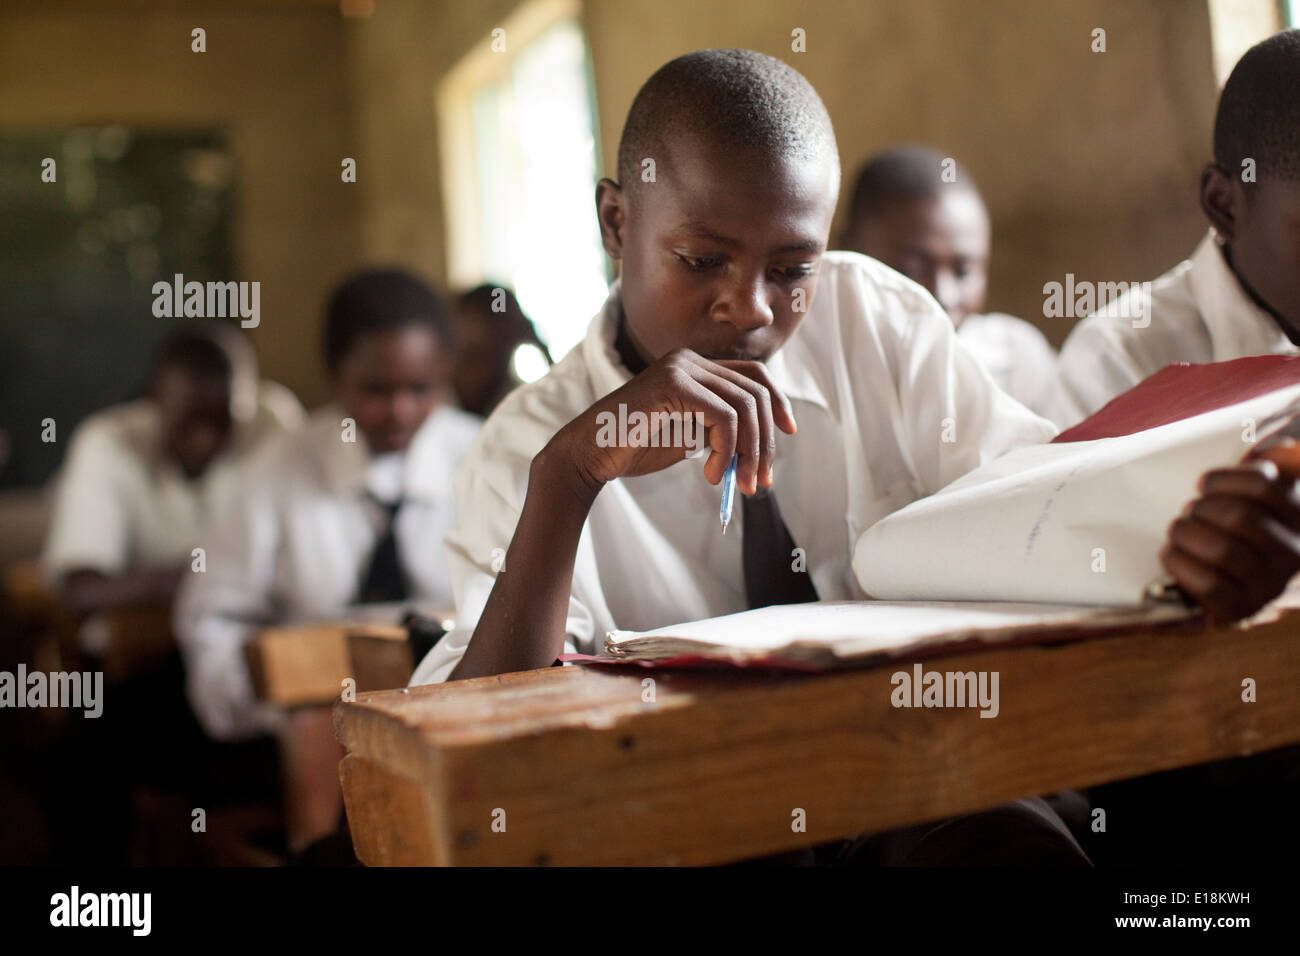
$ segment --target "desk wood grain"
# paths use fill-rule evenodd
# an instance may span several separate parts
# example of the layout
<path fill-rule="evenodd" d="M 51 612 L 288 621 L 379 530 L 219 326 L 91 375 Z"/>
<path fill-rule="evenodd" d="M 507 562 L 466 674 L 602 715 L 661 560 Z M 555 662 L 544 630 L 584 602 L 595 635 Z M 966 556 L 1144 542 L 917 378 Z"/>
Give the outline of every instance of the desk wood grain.
<path fill-rule="evenodd" d="M 977 709 L 897 708 L 891 705 L 891 674 L 912 668 L 910 659 L 859 670 L 807 675 L 570 666 L 372 694 L 334 708 L 335 731 L 348 752 L 339 769 L 357 856 L 366 864 L 542 865 L 723 863 L 994 806 L 1019 797 L 1106 782 L 1300 742 L 1300 613 L 1249 629 L 1177 629 L 1098 638 L 1067 644 L 982 650 L 924 662 L 925 670 L 999 672 L 999 716 L 981 719 Z M 1242 701 L 1245 678 L 1256 682 L 1256 702 Z M 805 832 L 791 827 L 798 810 L 807 818 Z"/>

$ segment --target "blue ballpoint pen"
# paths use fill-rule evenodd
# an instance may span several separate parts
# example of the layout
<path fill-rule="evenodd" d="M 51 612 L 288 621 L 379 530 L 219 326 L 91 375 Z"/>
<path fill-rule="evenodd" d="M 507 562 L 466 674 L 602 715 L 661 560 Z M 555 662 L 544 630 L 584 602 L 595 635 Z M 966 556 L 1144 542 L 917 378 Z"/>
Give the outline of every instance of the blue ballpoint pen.
<path fill-rule="evenodd" d="M 732 514 L 734 496 L 736 484 L 737 454 L 733 454 L 731 461 L 726 470 L 722 482 L 722 494 L 719 515 L 724 536 Z"/>

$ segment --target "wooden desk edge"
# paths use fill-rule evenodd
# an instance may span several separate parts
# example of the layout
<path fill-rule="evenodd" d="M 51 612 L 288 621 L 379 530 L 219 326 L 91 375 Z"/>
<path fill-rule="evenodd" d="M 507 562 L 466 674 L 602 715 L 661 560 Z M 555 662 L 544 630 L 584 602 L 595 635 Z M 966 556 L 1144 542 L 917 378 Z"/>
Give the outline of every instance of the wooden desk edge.
<path fill-rule="evenodd" d="M 891 709 L 889 675 L 911 667 L 910 661 L 773 683 L 742 679 L 738 689 L 667 697 L 670 707 L 596 707 L 585 721 L 570 710 L 547 719 L 488 721 L 477 736 L 449 729 L 429 730 L 410 716 L 430 699 L 498 697 L 507 710 L 538 684 L 587 681 L 561 668 L 370 696 L 335 708 L 335 731 L 351 756 L 354 797 L 361 798 L 359 780 L 372 769 L 413 786 L 404 799 L 425 807 L 424 832 L 439 832 L 416 853 L 419 863 L 713 862 L 786 849 L 858 832 L 966 812 L 1035 793 L 1078 787 L 1300 742 L 1300 702 L 1293 689 L 1300 676 L 1300 613 L 1245 630 L 1126 634 L 1053 647 L 989 648 L 925 662 L 925 670 L 1002 672 L 1005 720 L 983 721 L 968 710 Z M 807 834 L 784 832 L 770 820 L 737 822 L 709 809 L 710 801 L 737 799 L 760 815 L 804 795 L 809 817 Z M 484 794 L 521 809 L 525 832 L 519 842 L 489 839 Z M 678 791 L 693 793 L 692 823 L 681 823 L 675 792 L 637 784 L 646 762 L 680 775 Z M 597 847 L 574 822 L 597 814 L 628 836 L 626 849 Z M 580 783 L 566 807 L 550 805 L 559 767 Z M 646 675 L 671 685 L 673 673 L 631 669 L 631 673 L 601 676 L 637 690 Z M 738 767 L 735 783 L 708 772 L 708 762 L 729 756 L 759 762 Z M 779 741 L 765 766 L 763 748 L 738 730 L 751 721 Z M 625 809 L 635 804 L 648 837 L 636 837 Z M 372 840 L 364 862 L 396 862 Z M 1244 677 L 1258 682 L 1257 703 L 1241 701 Z M 640 748 L 640 770 L 620 751 L 629 740 Z M 1008 677 L 1031 692 L 1005 699 Z M 762 784 L 771 792 L 761 800 L 745 790 Z M 1129 745 L 1108 755 L 1105 743 L 1123 739 Z M 870 807 L 863 778 L 877 783 Z M 1062 700 L 1073 704 L 1068 720 L 1059 712 Z M 768 713 L 751 714 L 760 697 Z M 372 818 L 361 827 L 389 826 Z"/>

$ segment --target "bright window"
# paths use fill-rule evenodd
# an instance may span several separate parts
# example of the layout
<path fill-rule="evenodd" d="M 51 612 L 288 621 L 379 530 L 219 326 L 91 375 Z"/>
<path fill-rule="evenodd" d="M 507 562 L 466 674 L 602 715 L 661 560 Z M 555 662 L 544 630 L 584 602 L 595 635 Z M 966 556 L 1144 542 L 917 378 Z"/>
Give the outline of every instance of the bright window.
<path fill-rule="evenodd" d="M 607 268 L 596 222 L 593 197 L 598 172 L 589 63 L 575 0 L 534 0 L 502 25 L 501 31 L 461 61 L 439 88 L 438 99 L 443 158 L 443 184 L 447 221 L 449 281 L 458 289 L 490 281 L 510 286 L 557 360 L 579 341 L 607 293 Z"/>

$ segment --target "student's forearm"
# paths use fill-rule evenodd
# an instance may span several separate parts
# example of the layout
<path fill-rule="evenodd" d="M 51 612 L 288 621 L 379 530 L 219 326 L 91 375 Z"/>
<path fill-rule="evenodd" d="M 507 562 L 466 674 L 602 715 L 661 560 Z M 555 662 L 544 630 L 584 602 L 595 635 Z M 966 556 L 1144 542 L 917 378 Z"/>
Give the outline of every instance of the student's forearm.
<path fill-rule="evenodd" d="M 181 571 L 174 569 L 131 572 L 110 577 L 97 571 L 87 570 L 73 571 L 64 576 L 61 582 L 63 598 L 74 613 L 81 615 L 103 612 L 123 607 L 154 606 L 166 606 L 170 604 L 179 581 Z"/>
<path fill-rule="evenodd" d="M 533 460 L 526 500 L 505 560 L 467 650 L 448 679 L 461 679 L 550 666 L 563 648 L 574 565 L 581 531 L 599 488 L 584 479 L 568 457 L 550 445 Z"/>

